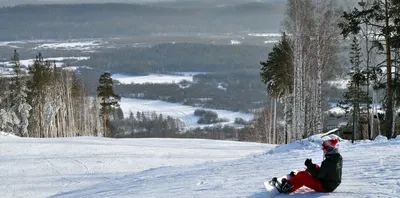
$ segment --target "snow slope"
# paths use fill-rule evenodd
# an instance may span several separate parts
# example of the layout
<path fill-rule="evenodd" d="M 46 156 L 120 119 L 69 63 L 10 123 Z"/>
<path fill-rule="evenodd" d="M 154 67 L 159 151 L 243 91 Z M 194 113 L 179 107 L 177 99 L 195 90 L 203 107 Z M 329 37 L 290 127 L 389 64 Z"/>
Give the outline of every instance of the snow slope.
<path fill-rule="evenodd" d="M 151 172 L 162 167 L 182 167 L 190 165 L 238 159 L 247 155 L 261 153 L 274 146 L 255 143 L 246 143 L 226 141 L 197 140 L 187 139 L 110 139 L 94 137 L 84 137 L 49 139 L 21 138 L 13 136 L 6 136 L 1 132 L 0 141 L 0 197 L 48 197 L 54 195 L 59 195 L 74 191 L 84 188 L 89 188 L 93 185 L 106 183 L 109 181 L 113 182 L 122 178 L 129 177 L 133 174 Z M 84 197 L 80 195 L 72 195 L 69 197 Z M 120 197 L 116 193 L 113 197 Z"/>
<path fill-rule="evenodd" d="M 12 137 L 0 137 L 0 186 L 3 197 L 192 197 L 249 197 L 256 198 L 267 197 L 262 183 L 274 176 L 280 176 L 292 170 L 303 169 L 304 158 L 312 158 L 315 164 L 322 161 L 322 153 L 319 147 L 320 139 L 315 137 L 276 148 L 273 152 L 267 152 L 275 146 L 253 143 L 184 139 L 114 139 L 96 138 L 28 139 Z M 374 141 L 362 141 L 352 144 L 344 140 L 340 141 L 340 149 L 344 159 L 342 184 L 335 192 L 324 194 L 311 192 L 303 188 L 298 194 L 283 195 L 279 197 L 398 197 L 400 190 L 400 173 L 398 156 L 400 148 L 400 139 L 387 141 L 383 136 Z"/>

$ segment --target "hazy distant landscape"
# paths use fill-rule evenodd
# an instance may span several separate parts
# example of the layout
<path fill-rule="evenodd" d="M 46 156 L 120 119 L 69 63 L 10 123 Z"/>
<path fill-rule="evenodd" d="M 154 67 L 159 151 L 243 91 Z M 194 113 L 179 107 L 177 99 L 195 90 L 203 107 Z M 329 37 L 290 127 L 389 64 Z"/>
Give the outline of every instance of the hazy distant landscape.
<path fill-rule="evenodd" d="M 280 38 L 280 20 L 284 14 L 285 1 L 238 1 L 234 0 L 210 1 L 183 0 L 176 1 L 86 1 L 82 5 L 80 1 L 24 1 L 0 1 L 0 19 L 2 23 L 2 31 L 0 35 L 0 72 L 8 76 L 12 71 L 10 59 L 14 49 L 18 50 L 21 63 L 25 72 L 40 52 L 46 60 L 52 61 L 59 67 L 74 71 L 89 89 L 90 95 L 95 95 L 99 77 L 105 70 L 113 73 L 145 79 L 143 83 L 137 82 L 129 83 L 116 81 L 115 91 L 124 98 L 122 107 L 126 118 L 130 111 L 155 112 L 172 116 L 185 122 L 185 127 L 202 126 L 213 126 L 214 124 L 197 124 L 197 117 L 190 115 L 198 108 L 214 109 L 227 124 L 234 124 L 236 117 L 248 122 L 253 116 L 247 113 L 253 113 L 265 106 L 266 90 L 260 79 L 259 70 L 259 61 L 264 61 L 271 48 Z M 175 74 L 183 72 L 196 72 L 190 81 L 179 81 L 181 76 Z M 154 78 L 157 74 L 168 75 L 177 82 L 171 84 Z M 165 107 L 147 107 L 142 105 L 147 100 L 154 100 Z M 176 108 L 180 105 L 187 109 L 184 114 L 168 110 L 171 107 Z"/>
<path fill-rule="evenodd" d="M 43 5 L 19 5 L 15 7 L 6 7 L 0 8 L 0 17 L 2 18 L 4 31 L 0 36 L 0 40 L 58 39 L 99 38 L 149 36 L 155 37 L 162 36 L 176 36 L 183 37 L 187 36 L 214 37 L 233 37 L 251 33 L 264 33 L 273 32 L 278 33 L 285 3 L 281 2 L 252 2 L 232 3 L 218 2 L 186 1 L 179 2 L 136 4 L 118 4 L 114 3 L 100 4 L 65 4 Z"/>
<path fill-rule="evenodd" d="M 123 101 L 156 100 L 172 104 L 165 107 L 177 104 L 202 108 L 246 113 L 254 113 L 269 105 L 265 87 L 260 78 L 260 61 L 265 61 L 272 47 L 281 37 L 281 24 L 287 2 L 278 0 L 267 0 L 263 1 L 241 0 L 200 1 L 194 0 L 166 1 L 143 1 L 139 0 L 125 1 L 85 1 L 83 5 L 76 1 L 24 1 L 0 1 L 0 16 L 3 26 L 0 36 L 0 72 L 6 75 L 12 71 L 10 61 L 14 49 L 18 50 L 23 68 L 33 63 L 35 56 L 40 52 L 46 60 L 54 61 L 56 66 L 75 71 L 89 89 L 90 95 L 95 95 L 99 77 L 104 71 L 144 79 L 145 83 L 135 82 L 129 83 L 116 81 L 115 88 L 117 93 L 128 100 Z M 158 74 L 163 75 L 175 75 L 176 83 L 163 83 L 153 77 Z M 175 74 L 184 72 L 197 72 L 192 77 L 193 81 L 178 81 L 183 77 Z M 339 90 L 333 89 L 327 84 L 323 91 L 332 96 L 331 100 L 336 100 Z M 125 115 L 132 109 L 123 109 Z M 228 122 L 232 124 L 235 118 L 231 117 Z M 329 75 L 326 79 L 332 79 L 335 75 Z M 326 102 L 324 109 L 330 108 Z M 133 106 L 126 103 L 123 107 Z M 193 125 L 192 119 L 188 125 Z M 332 69 L 331 74 L 337 71 Z"/>

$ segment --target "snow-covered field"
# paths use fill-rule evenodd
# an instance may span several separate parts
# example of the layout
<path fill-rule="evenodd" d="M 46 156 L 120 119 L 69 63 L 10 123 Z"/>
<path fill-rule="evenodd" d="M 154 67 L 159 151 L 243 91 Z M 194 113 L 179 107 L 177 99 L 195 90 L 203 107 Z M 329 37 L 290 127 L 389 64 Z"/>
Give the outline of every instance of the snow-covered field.
<path fill-rule="evenodd" d="M 193 81 L 193 76 L 185 75 L 174 75 L 156 74 L 152 74 L 145 76 L 132 76 L 121 74 L 114 74 L 111 76 L 114 80 L 118 80 L 120 83 L 125 84 L 129 84 L 133 83 L 138 84 L 152 83 L 157 84 L 175 84 L 179 83 L 184 80 L 191 82 Z"/>
<path fill-rule="evenodd" d="M 57 67 L 59 67 L 68 62 L 65 61 L 70 60 L 77 60 L 75 61 L 82 60 L 86 60 L 90 58 L 91 57 L 48 57 L 50 58 L 45 58 L 42 60 L 47 61 L 53 62 L 54 61 Z M 21 65 L 26 67 L 33 64 L 35 60 L 36 59 L 27 59 L 23 60 L 20 60 L 20 63 Z M 1 65 L 8 66 L 12 66 L 12 63 L 9 61 L 5 62 L 0 62 L 0 67 Z"/>
<path fill-rule="evenodd" d="M 51 49 L 58 50 L 76 50 L 86 52 L 93 52 L 94 50 L 107 45 L 107 47 L 113 47 L 113 45 L 106 42 L 101 39 L 78 39 L 60 40 L 46 39 L 44 40 L 31 40 L 9 41 L 0 41 L 0 47 L 21 48 L 30 48 L 34 50 L 47 50 Z"/>
<path fill-rule="evenodd" d="M 251 120 L 254 116 L 252 114 L 248 114 L 237 112 L 222 110 L 209 109 L 178 104 L 179 103 L 172 103 L 156 100 L 148 100 L 125 98 L 121 98 L 120 106 L 123 111 L 125 117 L 129 117 L 131 110 L 135 115 L 137 111 L 141 112 L 143 111 L 150 112 L 154 112 L 175 118 L 180 119 L 184 122 L 187 128 L 199 127 L 204 126 L 212 126 L 210 125 L 201 125 L 197 123 L 198 117 L 194 116 L 194 111 L 197 109 L 202 109 L 209 110 L 213 111 L 217 113 L 219 118 L 225 118 L 229 120 L 228 122 L 224 122 L 219 124 L 228 124 L 233 125 L 235 118 L 242 118 L 247 121 Z"/>
<path fill-rule="evenodd" d="M 225 141 L 182 139 L 113 139 L 89 137 L 49 139 L 40 139 L 9 137 L 0 137 L 0 181 L 1 197 L 94 197 L 203 197 L 247 197 L 258 198 L 267 197 L 262 183 L 274 176 L 280 176 L 292 170 L 303 169 L 305 158 L 312 158 L 314 163 L 321 163 L 322 155 L 318 139 L 282 146 L 270 152 L 274 145 Z M 311 192 L 306 189 L 301 189 L 299 194 L 281 195 L 279 197 L 387 197 L 398 197 L 400 190 L 400 174 L 398 152 L 400 148 L 400 139 L 387 141 L 383 137 L 375 141 L 361 141 L 354 144 L 342 140 L 339 147 L 344 159 L 342 183 L 334 192 L 325 194 Z"/>
<path fill-rule="evenodd" d="M 102 42 L 98 40 L 92 40 L 90 41 L 71 41 L 61 42 L 45 43 L 41 44 L 34 48 L 35 49 L 54 49 L 73 50 L 80 50 L 85 51 L 90 50 L 102 44 Z"/>

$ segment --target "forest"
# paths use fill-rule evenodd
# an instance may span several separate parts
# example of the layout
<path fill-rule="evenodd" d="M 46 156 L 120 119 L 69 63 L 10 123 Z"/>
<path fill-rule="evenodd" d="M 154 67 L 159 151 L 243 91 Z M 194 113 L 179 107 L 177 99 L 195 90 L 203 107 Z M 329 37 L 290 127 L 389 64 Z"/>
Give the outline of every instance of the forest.
<path fill-rule="evenodd" d="M 341 108 L 343 112 L 341 116 L 345 117 L 345 121 L 335 126 L 341 128 L 339 135 L 353 141 L 360 139 L 373 139 L 379 135 L 384 135 L 389 139 L 398 136 L 399 124 L 397 120 L 399 105 L 399 72 L 398 67 L 399 61 L 400 21 L 400 2 L 387 0 L 383 1 L 372 0 L 368 1 L 360 1 L 357 5 L 345 7 L 339 5 L 337 1 L 332 0 L 318 2 L 310 0 L 308 1 L 288 1 L 286 16 L 284 20 L 284 26 L 287 31 L 283 35 L 279 43 L 275 45 L 269 54 L 267 61 L 261 63 L 261 69 L 262 81 L 266 84 L 269 95 L 274 97 L 271 101 L 273 105 L 261 115 L 259 120 L 261 128 L 257 130 L 259 135 L 271 143 L 277 142 L 285 143 L 304 138 L 327 129 L 325 121 L 327 117 L 322 105 L 326 98 L 322 91 L 326 76 L 332 75 L 328 69 L 340 64 L 344 64 L 346 71 L 340 75 L 347 79 L 347 86 L 336 106 Z M 283 113 L 276 112 L 277 100 L 283 101 Z M 343 62 L 339 61 L 341 57 L 346 57 Z"/>
<path fill-rule="evenodd" d="M 186 82 L 179 84 L 122 84 L 115 81 L 115 90 L 120 96 L 147 99 L 152 99 L 163 100 L 169 102 L 180 103 L 211 108 L 247 112 L 264 107 L 267 96 L 265 86 L 261 81 L 259 61 L 264 60 L 266 56 L 270 51 L 270 47 L 252 46 L 212 45 L 193 43 L 178 43 L 176 44 L 162 44 L 147 48 L 126 48 L 109 50 L 92 54 L 90 59 L 78 62 L 78 64 L 90 66 L 93 69 L 84 69 L 80 70 L 80 76 L 82 76 L 85 83 L 89 88 L 91 94 L 96 93 L 97 81 L 96 77 L 100 75 L 102 71 L 109 71 L 113 73 L 117 73 L 136 75 L 145 75 L 150 73 L 173 74 L 183 72 L 200 72 L 205 74 L 194 75 L 194 83 Z M 212 100 L 201 100 L 204 98 L 212 98 Z"/>
<path fill-rule="evenodd" d="M 258 46 L 242 45 L 238 46 L 226 45 L 219 45 L 192 43 L 167 43 L 145 48 L 135 48 L 133 47 L 107 50 L 92 54 L 90 59 L 80 61 L 79 65 L 86 65 L 99 70 L 107 70 L 113 73 L 120 73 L 137 75 L 141 74 L 175 72 L 223 72 L 247 69 L 259 69 L 258 61 L 265 59 L 266 55 L 272 48 L 268 46 Z"/>
<path fill-rule="evenodd" d="M 21 68 L 18 52 L 15 50 L 11 59 L 12 63 L 13 76 L 0 78 L 1 88 L 2 89 L 0 99 L 1 103 L 0 118 L 0 130 L 10 132 L 22 137 L 39 137 L 43 138 L 80 136 L 84 135 L 91 136 L 102 136 L 104 131 L 99 117 L 100 113 L 97 97 L 91 98 L 87 89 L 83 83 L 76 77 L 75 73 L 55 67 L 50 61 L 44 61 L 42 56 L 39 52 L 34 62 L 29 68 L 27 75 Z"/>

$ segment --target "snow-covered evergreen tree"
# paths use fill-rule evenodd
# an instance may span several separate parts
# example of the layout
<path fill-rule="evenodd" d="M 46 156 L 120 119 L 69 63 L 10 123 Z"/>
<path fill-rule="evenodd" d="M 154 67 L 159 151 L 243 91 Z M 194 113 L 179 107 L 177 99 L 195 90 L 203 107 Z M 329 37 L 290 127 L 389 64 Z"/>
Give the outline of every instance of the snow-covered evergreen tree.
<path fill-rule="evenodd" d="M 10 91 L 11 111 L 14 112 L 20 123 L 14 123 L 14 133 L 20 136 L 28 136 L 28 127 L 29 123 L 28 120 L 30 115 L 29 112 L 32 108 L 27 102 L 26 98 L 27 98 L 28 89 L 26 83 L 26 75 L 22 72 L 18 53 L 15 49 L 12 59 L 11 57 L 11 62 L 13 66 L 13 73 L 14 75 L 11 82 L 10 87 Z"/>
<path fill-rule="evenodd" d="M 15 133 L 14 128 L 15 130 L 15 125 L 20 123 L 20 121 L 15 113 L 12 111 L 4 109 L 0 109 L 0 131 L 2 131 L 10 133 Z"/>

